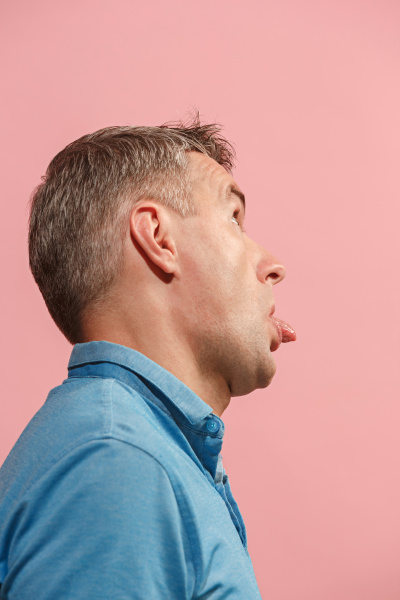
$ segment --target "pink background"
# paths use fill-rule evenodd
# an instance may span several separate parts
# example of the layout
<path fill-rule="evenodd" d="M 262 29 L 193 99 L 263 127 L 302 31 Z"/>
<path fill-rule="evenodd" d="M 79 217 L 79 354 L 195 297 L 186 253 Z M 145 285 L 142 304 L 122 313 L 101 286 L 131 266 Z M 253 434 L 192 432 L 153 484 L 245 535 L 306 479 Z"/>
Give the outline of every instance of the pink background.
<path fill-rule="evenodd" d="M 28 268 L 27 241 L 28 198 L 51 158 L 71 140 L 104 126 L 120 124 L 155 125 L 184 116 L 195 105 L 205 120 L 218 120 L 238 150 L 235 178 L 248 197 L 247 232 L 279 257 L 287 267 L 287 278 L 275 290 L 277 314 L 297 328 L 298 342 L 281 347 L 276 356 L 278 371 L 270 388 L 233 400 L 223 417 L 227 429 L 223 452 L 224 464 L 247 525 L 250 552 L 263 598 L 282 600 L 400 600 L 400 463 L 399 346 L 400 88 L 400 3 L 395 0 L 282 0 L 210 1 L 70 0 L 66 1 L 3 2 L 1 33 L 2 76 L 1 147 L 2 391 L 0 430 L 0 461 L 4 460 L 25 425 L 43 403 L 49 390 L 63 381 L 71 348 L 53 323 Z"/>

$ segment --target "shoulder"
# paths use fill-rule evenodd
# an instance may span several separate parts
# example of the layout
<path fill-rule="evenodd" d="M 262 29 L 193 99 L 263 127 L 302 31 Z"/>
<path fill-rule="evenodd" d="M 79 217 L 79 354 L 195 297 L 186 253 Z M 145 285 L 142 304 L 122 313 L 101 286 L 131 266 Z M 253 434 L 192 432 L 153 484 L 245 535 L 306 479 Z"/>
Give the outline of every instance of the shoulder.
<path fill-rule="evenodd" d="M 112 470 L 115 478 L 119 476 L 130 482 L 133 476 L 146 477 L 146 473 L 158 471 L 160 477 L 165 479 L 169 466 L 174 462 L 173 456 L 176 451 L 172 439 L 166 435 L 158 424 L 152 409 L 141 395 L 127 386 L 109 378 L 80 378 L 72 381 L 68 380 L 50 392 L 45 403 L 28 425 L 10 453 L 0 473 L 0 495 L 7 498 L 7 504 L 20 500 L 30 489 L 47 481 L 50 486 L 56 482 L 58 477 L 67 478 L 77 476 L 86 478 L 85 473 L 94 470 L 100 482 Z"/>
<path fill-rule="evenodd" d="M 161 589 L 177 589 L 176 593 L 170 597 L 186 597 L 187 571 L 192 573 L 190 587 L 194 586 L 194 573 L 191 563 L 191 549 L 175 492 L 165 468 L 152 456 L 141 448 L 119 440 L 104 437 L 87 441 L 65 453 L 25 495 L 14 513 L 19 519 L 9 519 L 2 537 L 13 540 L 8 551 L 9 576 L 11 581 L 25 563 L 29 566 L 21 571 L 28 581 L 30 567 L 37 573 L 33 578 L 34 586 L 44 589 L 48 580 L 57 587 L 51 597 L 64 597 L 59 591 L 63 586 L 62 572 L 74 572 L 74 586 L 82 591 L 91 590 L 86 597 L 91 597 L 97 587 L 112 593 L 112 583 L 117 580 L 128 596 L 137 585 L 143 590 L 159 586 L 152 597 L 160 597 Z"/>

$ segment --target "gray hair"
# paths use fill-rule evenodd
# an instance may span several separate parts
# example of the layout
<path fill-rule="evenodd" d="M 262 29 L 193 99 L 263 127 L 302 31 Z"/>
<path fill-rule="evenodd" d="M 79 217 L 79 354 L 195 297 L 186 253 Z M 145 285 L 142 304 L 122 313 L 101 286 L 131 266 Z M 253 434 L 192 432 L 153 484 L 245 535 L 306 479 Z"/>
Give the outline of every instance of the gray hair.
<path fill-rule="evenodd" d="M 217 124 L 201 125 L 198 112 L 187 125 L 181 123 L 166 123 L 158 127 L 142 127 L 120 126 L 108 127 L 82 137 L 68 145 L 52 159 L 47 169 L 46 174 L 31 195 L 28 240 L 30 269 L 43 297 L 50 314 L 59 329 L 71 344 L 81 342 L 85 317 L 92 309 L 99 308 L 107 298 L 123 267 L 123 248 L 130 215 L 134 204 L 144 197 L 156 200 L 179 214 L 183 218 L 197 213 L 192 201 L 187 152 L 196 151 L 209 156 L 231 173 L 234 164 L 235 152 L 232 145 L 220 134 L 221 127 Z"/>

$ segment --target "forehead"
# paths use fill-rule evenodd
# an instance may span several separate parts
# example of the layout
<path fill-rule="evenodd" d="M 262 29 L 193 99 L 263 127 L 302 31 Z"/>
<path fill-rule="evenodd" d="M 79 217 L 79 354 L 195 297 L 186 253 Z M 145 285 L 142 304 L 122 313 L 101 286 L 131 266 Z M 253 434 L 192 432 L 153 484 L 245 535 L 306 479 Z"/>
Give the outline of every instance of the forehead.
<path fill-rule="evenodd" d="M 194 195 L 201 195 L 202 201 L 207 200 L 212 203 L 221 202 L 225 203 L 233 193 L 233 195 L 240 198 L 244 206 L 245 201 L 244 196 L 232 176 L 223 167 L 210 157 L 199 152 L 188 152 L 190 176 Z"/>

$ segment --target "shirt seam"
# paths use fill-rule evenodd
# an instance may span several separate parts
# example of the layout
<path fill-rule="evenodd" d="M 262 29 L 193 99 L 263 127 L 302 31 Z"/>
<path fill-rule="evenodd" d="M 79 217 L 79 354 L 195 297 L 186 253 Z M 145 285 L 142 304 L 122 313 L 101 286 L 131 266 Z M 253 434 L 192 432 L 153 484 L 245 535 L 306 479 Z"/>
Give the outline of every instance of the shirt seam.
<path fill-rule="evenodd" d="M 111 380 L 124 388 L 130 393 L 134 392 L 143 398 L 143 396 L 137 391 L 124 382 L 114 377 L 109 376 L 91 375 L 79 376 L 81 375 L 71 375 L 63 382 L 69 382 L 73 379 L 87 379 L 96 378 L 106 380 Z M 159 404 L 153 404 L 156 406 L 167 416 L 172 420 L 175 421 L 171 415 L 166 408 L 158 405 Z"/>
<path fill-rule="evenodd" d="M 110 389 L 110 394 L 112 394 L 112 388 L 114 384 L 121 387 L 131 394 L 137 394 L 140 398 L 144 398 L 140 393 L 121 380 L 108 376 L 107 377 L 99 375 L 78 376 L 72 375 L 74 376 L 69 376 L 68 381 L 72 378 L 77 379 L 81 379 L 96 378 L 104 380 L 108 380 L 112 382 Z M 174 417 L 168 412 L 166 408 L 163 408 L 157 404 L 153 404 L 163 412 L 165 416 L 179 427 L 185 428 L 193 432 L 201 438 L 203 442 L 207 435 L 208 437 L 223 439 L 216 435 L 209 435 L 208 433 L 202 432 L 187 426 L 180 421 L 178 424 Z M 210 482 L 207 475 L 208 471 L 204 466 L 201 459 L 197 456 L 199 463 L 199 467 L 205 478 Z M 154 427 L 154 423 L 148 419 L 147 415 L 141 413 L 141 415 L 150 425 Z M 107 434 L 107 429 L 104 427 L 104 433 Z M 213 487 L 215 487 L 215 482 L 212 480 Z M 110 397 L 110 405 L 112 402 L 112 397 Z M 112 430 L 110 430 L 110 435 L 112 436 Z M 210 476 L 212 478 L 211 473 Z"/>
<path fill-rule="evenodd" d="M 167 476 L 174 494 L 177 504 L 179 513 L 182 517 L 183 529 L 186 535 L 187 543 L 194 567 L 195 579 L 194 589 L 197 589 L 197 586 L 199 578 L 199 570 L 188 532 L 186 522 L 182 515 L 182 510 L 177 497 L 177 493 L 167 470 L 158 458 L 143 448 L 129 441 L 122 439 L 114 434 L 104 434 L 101 435 L 88 437 L 78 444 L 72 444 L 70 445 L 56 456 L 54 460 L 40 477 L 28 486 L 18 501 L 22 503 L 24 499 L 37 484 L 39 484 L 52 468 L 68 456 L 72 451 L 77 450 L 89 443 L 108 439 L 113 440 L 119 443 L 125 444 L 146 454 L 156 462 L 157 462 Z"/>
<path fill-rule="evenodd" d="M 112 379 L 111 378 L 110 382 L 106 388 L 105 386 L 103 397 L 107 396 L 104 403 L 105 407 L 107 407 L 107 401 L 109 404 L 109 424 L 108 431 L 110 435 L 112 434 L 114 419 L 114 409 L 112 391 L 113 386 L 116 380 Z"/>

